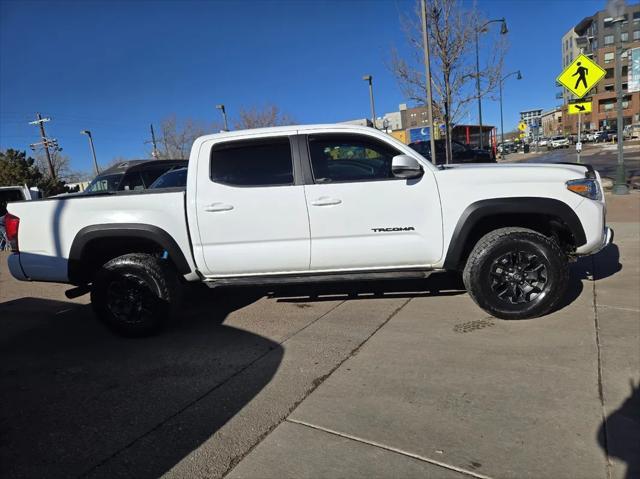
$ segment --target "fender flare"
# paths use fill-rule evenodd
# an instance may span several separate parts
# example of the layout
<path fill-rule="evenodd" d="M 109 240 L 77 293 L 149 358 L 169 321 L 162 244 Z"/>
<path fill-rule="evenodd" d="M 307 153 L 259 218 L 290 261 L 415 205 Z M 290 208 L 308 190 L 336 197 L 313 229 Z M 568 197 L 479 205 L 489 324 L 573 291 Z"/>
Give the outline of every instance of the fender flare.
<path fill-rule="evenodd" d="M 451 238 L 443 266 L 444 269 L 457 269 L 465 251 L 466 241 L 477 224 L 484 219 L 492 216 L 504 214 L 516 214 L 520 215 L 533 214 L 542 214 L 559 218 L 567 225 L 573 236 L 577 247 L 586 243 L 586 236 L 581 222 L 574 210 L 567 204 L 557 199 L 534 197 L 509 197 L 481 200 L 473 203 L 466 208 L 460 217 Z"/>
<path fill-rule="evenodd" d="M 68 262 L 68 279 L 75 284 L 81 284 L 86 281 L 85 274 L 86 263 L 82 259 L 86 247 L 92 240 L 108 238 L 133 238 L 151 240 L 167 251 L 178 272 L 183 275 L 190 273 L 192 270 L 187 261 L 183 252 L 172 236 L 163 229 L 153 225 L 132 223 L 111 223 L 87 226 L 78 231 L 71 245 Z"/>

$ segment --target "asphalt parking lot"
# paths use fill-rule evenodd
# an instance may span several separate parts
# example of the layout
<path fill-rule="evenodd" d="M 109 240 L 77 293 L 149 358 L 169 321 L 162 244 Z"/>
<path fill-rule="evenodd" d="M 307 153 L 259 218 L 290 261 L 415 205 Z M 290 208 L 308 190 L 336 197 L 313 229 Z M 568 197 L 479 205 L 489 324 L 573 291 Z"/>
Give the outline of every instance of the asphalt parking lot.
<path fill-rule="evenodd" d="M 508 322 L 491 319 L 473 304 L 454 275 L 432 275 L 428 280 L 292 288 L 273 291 L 243 289 L 189 292 L 183 313 L 161 336 L 135 340 L 114 337 L 94 320 L 87 298 L 66 300 L 63 285 L 18 283 L 8 276 L 4 254 L 0 259 L 0 467 L 2 477 L 285 477 L 491 477 L 640 478 L 640 197 L 637 192 L 627 197 L 609 198 L 609 221 L 616 231 L 616 243 L 595 256 L 573 264 L 569 296 L 561 309 L 552 315 L 532 320 Z"/>

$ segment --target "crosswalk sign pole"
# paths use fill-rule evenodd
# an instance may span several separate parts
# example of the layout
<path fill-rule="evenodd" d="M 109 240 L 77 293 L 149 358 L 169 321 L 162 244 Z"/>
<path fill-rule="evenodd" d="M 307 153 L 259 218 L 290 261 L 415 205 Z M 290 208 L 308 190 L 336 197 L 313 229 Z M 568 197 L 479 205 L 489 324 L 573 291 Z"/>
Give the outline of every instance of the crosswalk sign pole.
<path fill-rule="evenodd" d="M 578 126 L 577 141 L 576 145 L 577 159 L 577 163 L 581 163 L 581 149 L 582 145 L 581 140 L 581 118 L 582 114 L 580 112 L 578 115 Z"/>

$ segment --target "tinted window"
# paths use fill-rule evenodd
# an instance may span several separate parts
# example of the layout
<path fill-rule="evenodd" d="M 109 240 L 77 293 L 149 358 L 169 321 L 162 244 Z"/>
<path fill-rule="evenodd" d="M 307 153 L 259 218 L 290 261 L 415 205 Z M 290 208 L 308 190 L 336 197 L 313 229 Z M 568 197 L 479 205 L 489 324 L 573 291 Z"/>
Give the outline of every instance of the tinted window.
<path fill-rule="evenodd" d="M 293 184 L 293 171 L 291 150 L 288 138 L 272 139 L 248 142 L 223 144 L 214 146 L 211 162 L 211 179 L 216 182 L 239 186 L 272 186 Z"/>
<path fill-rule="evenodd" d="M 315 182 L 329 182 L 375 180 L 394 178 L 391 169 L 392 158 L 400 153 L 392 147 L 380 142 L 356 135 L 320 135 L 309 137 L 309 149 Z"/>
<path fill-rule="evenodd" d="M 186 185 L 187 173 L 187 168 L 181 168 L 166 173 L 160 176 L 149 188 L 153 189 L 158 188 L 180 187 L 184 187 Z"/>
<path fill-rule="evenodd" d="M 123 173 L 116 173 L 118 174 L 106 175 L 101 175 L 96 177 L 90 184 L 86 189 L 85 192 L 95 192 L 112 191 L 116 191 L 118 187 L 123 176 Z"/>
<path fill-rule="evenodd" d="M 141 176 L 139 172 L 136 171 L 132 172 L 127 172 L 125 175 L 119 188 L 121 190 L 131 191 L 134 190 L 141 190 L 145 189 L 145 185 Z"/>
<path fill-rule="evenodd" d="M 168 171 L 172 170 L 176 165 L 171 165 L 169 166 L 158 166 L 153 168 L 149 168 L 140 170 L 140 175 L 142 178 L 143 183 L 147 188 L 162 175 Z"/>

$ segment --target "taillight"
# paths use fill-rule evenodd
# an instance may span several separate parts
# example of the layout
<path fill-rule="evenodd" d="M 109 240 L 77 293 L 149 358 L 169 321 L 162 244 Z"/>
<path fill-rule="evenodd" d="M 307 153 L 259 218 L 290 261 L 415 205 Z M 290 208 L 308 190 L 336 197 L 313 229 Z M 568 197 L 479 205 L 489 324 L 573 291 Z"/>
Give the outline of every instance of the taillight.
<path fill-rule="evenodd" d="M 5 228 L 7 239 L 11 247 L 11 251 L 15 252 L 19 252 L 18 242 L 19 218 L 7 212 L 4 218 L 5 224 Z"/>

